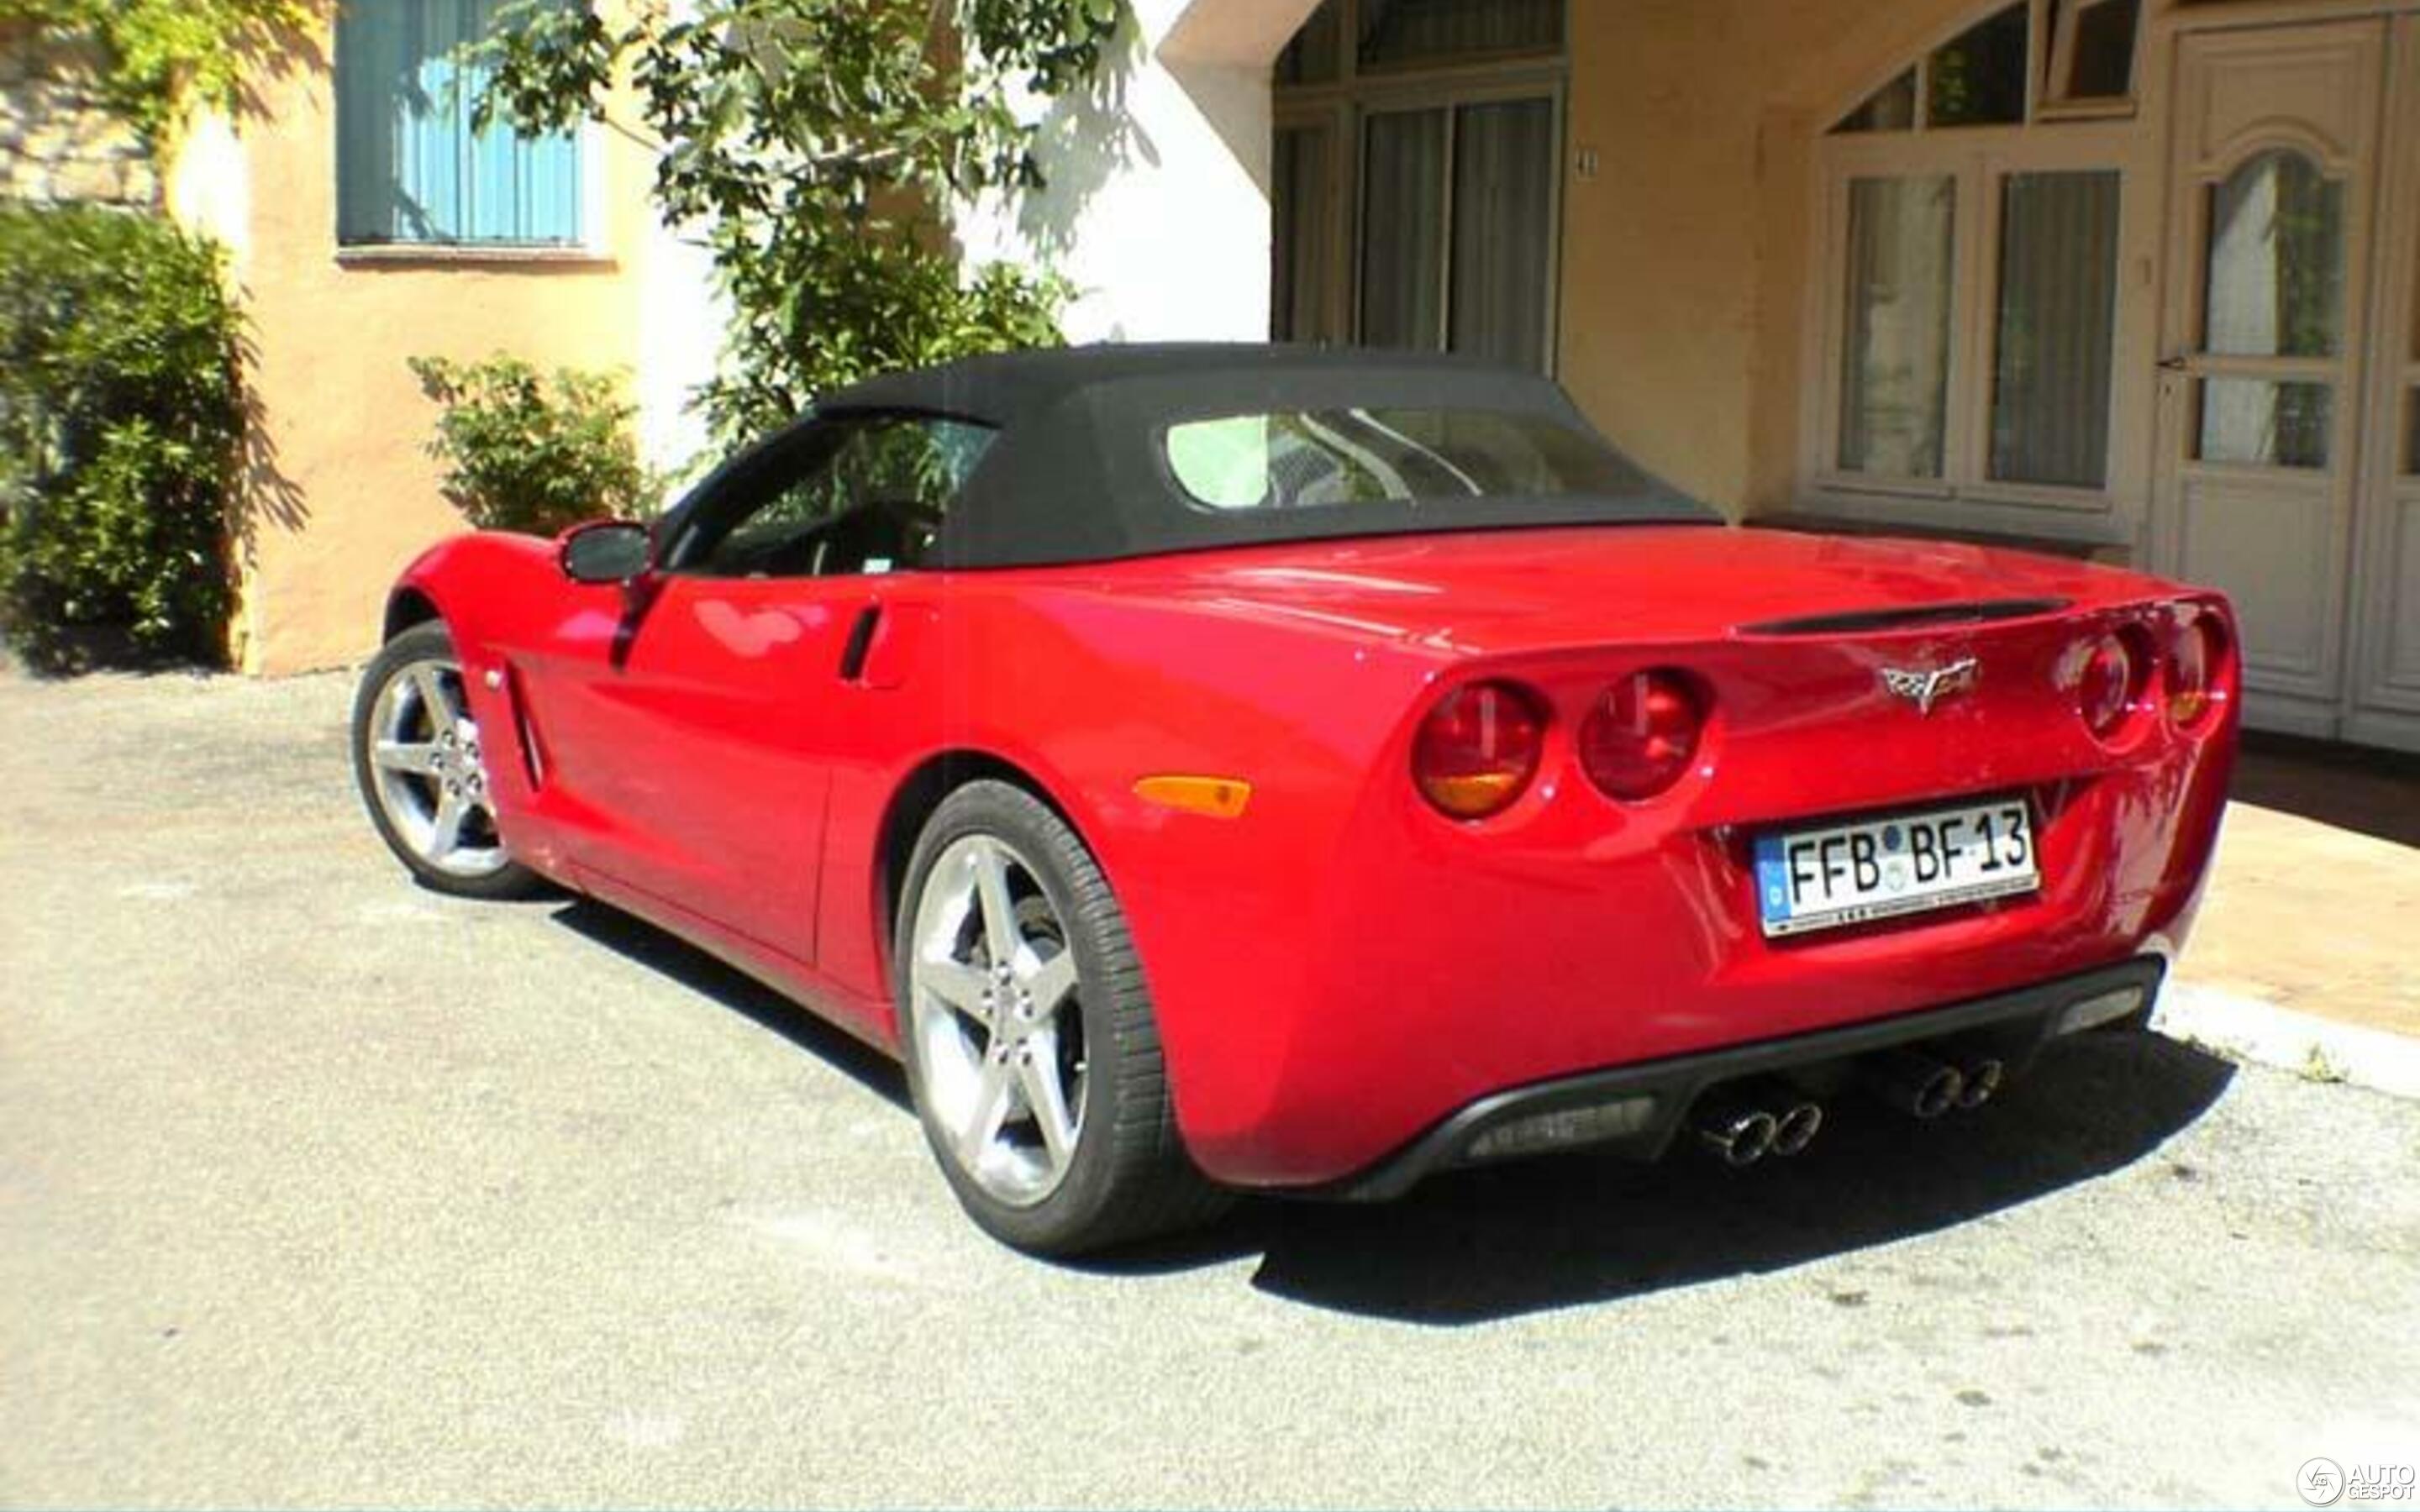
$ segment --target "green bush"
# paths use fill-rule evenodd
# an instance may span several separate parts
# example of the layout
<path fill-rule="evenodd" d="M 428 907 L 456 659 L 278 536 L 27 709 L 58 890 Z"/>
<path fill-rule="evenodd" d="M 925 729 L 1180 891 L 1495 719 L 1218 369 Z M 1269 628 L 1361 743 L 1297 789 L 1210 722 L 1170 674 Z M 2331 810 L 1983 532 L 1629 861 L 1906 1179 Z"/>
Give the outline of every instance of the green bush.
<path fill-rule="evenodd" d="M 0 627 L 37 671 L 74 671 L 95 658 L 97 646 L 121 640 L 138 656 L 220 659 L 232 595 L 226 531 L 245 418 L 238 374 L 240 321 L 223 288 L 219 251 L 158 219 L 94 208 L 0 206 Z"/>
<path fill-rule="evenodd" d="M 408 360 L 428 395 L 444 407 L 427 452 L 447 465 L 443 491 L 477 528 L 547 534 L 598 516 L 634 516 L 651 511 L 656 480 L 641 463 L 629 424 L 637 409 L 618 396 L 615 381 L 602 375 L 560 368 L 548 379 L 523 362 L 500 353 L 477 363 L 458 363 L 427 356 Z"/>

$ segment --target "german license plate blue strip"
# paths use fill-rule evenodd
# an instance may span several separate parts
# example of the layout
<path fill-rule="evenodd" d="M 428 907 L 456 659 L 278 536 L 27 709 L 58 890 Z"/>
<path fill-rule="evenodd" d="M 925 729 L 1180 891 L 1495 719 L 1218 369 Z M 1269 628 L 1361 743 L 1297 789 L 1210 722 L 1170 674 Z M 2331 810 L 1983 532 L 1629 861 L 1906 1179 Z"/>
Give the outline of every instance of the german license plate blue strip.
<path fill-rule="evenodd" d="M 1894 815 L 1866 821 L 1766 832 L 1754 841 L 1754 866 L 1761 929 L 1768 937 L 1785 936 L 2029 892 L 2041 886 L 2029 808 L 2022 799 L 2010 798 Z"/>

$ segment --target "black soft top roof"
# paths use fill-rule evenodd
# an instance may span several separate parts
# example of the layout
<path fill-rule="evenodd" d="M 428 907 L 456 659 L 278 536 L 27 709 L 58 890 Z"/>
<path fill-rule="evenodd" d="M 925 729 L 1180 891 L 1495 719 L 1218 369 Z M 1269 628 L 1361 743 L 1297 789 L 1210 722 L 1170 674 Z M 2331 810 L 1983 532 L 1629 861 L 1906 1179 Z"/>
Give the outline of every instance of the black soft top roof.
<path fill-rule="evenodd" d="M 1066 563 L 1206 548 L 1334 536 L 1525 525 L 1715 519 L 1715 513 L 1624 463 L 1639 486 L 1620 495 L 1462 499 L 1329 508 L 1217 510 L 1194 504 L 1171 473 L 1161 438 L 1171 424 L 1264 411 L 1368 408 L 1440 409 L 1534 414 L 1606 445 L 1551 378 L 1455 357 L 1348 348 L 1230 344 L 1089 346 L 985 356 L 866 380 L 821 399 L 804 421 L 853 414 L 916 413 L 975 421 L 1001 430 L 954 501 L 929 565 L 962 569 Z"/>

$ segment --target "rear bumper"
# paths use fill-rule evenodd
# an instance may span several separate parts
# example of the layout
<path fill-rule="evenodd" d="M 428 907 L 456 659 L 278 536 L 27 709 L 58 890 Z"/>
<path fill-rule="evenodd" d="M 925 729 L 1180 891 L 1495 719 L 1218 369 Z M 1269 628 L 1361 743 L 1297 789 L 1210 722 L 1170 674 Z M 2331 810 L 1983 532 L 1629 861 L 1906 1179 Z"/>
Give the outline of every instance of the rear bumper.
<path fill-rule="evenodd" d="M 1824 1087 L 1845 1081 L 1856 1057 L 1897 1047 L 1936 1042 L 1994 1055 L 2015 1072 L 2053 1039 L 2114 1023 L 2141 1023 L 2148 1017 L 2165 970 L 2162 958 L 2144 955 L 2127 963 L 1950 1005 L 1825 1029 L 1548 1080 L 1496 1093 L 1467 1104 L 1374 1165 L 1345 1179 L 1302 1194 L 1354 1201 L 1391 1199 L 1437 1170 L 1580 1147 L 1641 1160 L 1656 1159 L 1666 1150 L 1699 1097 L 1711 1088 L 1750 1077 L 1781 1075 Z"/>

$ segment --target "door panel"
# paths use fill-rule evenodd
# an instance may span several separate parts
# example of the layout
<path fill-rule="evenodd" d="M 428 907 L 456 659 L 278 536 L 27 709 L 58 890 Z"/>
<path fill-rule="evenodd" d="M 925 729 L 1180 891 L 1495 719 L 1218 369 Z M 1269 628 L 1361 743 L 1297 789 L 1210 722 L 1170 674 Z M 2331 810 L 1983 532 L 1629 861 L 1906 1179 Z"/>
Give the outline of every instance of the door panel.
<path fill-rule="evenodd" d="M 2257 653 L 2271 687 L 2293 687 L 2324 697 L 2327 646 L 2322 618 L 2314 609 L 2333 597 L 2340 565 L 2329 553 L 2331 498 L 2325 488 L 2296 491 L 2257 474 L 2240 481 L 2203 471 L 2180 484 L 2182 509 L 2180 574 L 2185 580 L 2224 585 L 2237 607 L 2242 633 Z M 2259 571 L 2243 571 L 2245 563 L 2258 563 Z"/>
<path fill-rule="evenodd" d="M 2248 719 L 2319 735 L 2338 733 L 2350 686 L 2346 637 L 2362 463 L 2373 191 L 2387 32 L 2382 20 L 2190 35 L 2180 39 L 2172 153 L 2169 296 L 2164 317 L 2161 463 L 2154 548 L 2172 571 L 2228 591 L 2243 611 Z"/>
<path fill-rule="evenodd" d="M 2362 494 L 2361 563 L 2352 625 L 2358 673 L 2348 732 L 2364 740 L 2420 750 L 2420 15 L 2406 15 L 2395 22 L 2381 175 L 2384 210 L 2381 218 L 2377 319 L 2368 408 L 2371 434 Z"/>
<path fill-rule="evenodd" d="M 1541 371 L 1551 368 L 1559 121 L 1555 96 L 1516 89 L 1498 98 L 1446 98 L 1434 104 L 1390 103 L 1362 115 L 1358 135 L 1355 310 L 1359 342 L 1376 347 L 1458 352 Z"/>
<path fill-rule="evenodd" d="M 2387 653 L 2381 682 L 2385 685 L 2375 701 L 2389 706 L 2420 698 L 2420 489 L 2393 501 L 2391 507 L 2393 549 L 2387 557 L 2385 614 Z"/>
<path fill-rule="evenodd" d="M 678 909 L 801 961 L 812 961 L 823 818 L 833 730 L 848 690 L 837 674 L 849 626 L 867 596 L 862 581 L 672 578 L 658 580 L 608 637 L 566 633 L 534 671 L 531 705 L 554 758 L 551 783 L 595 820 L 579 864 Z"/>

